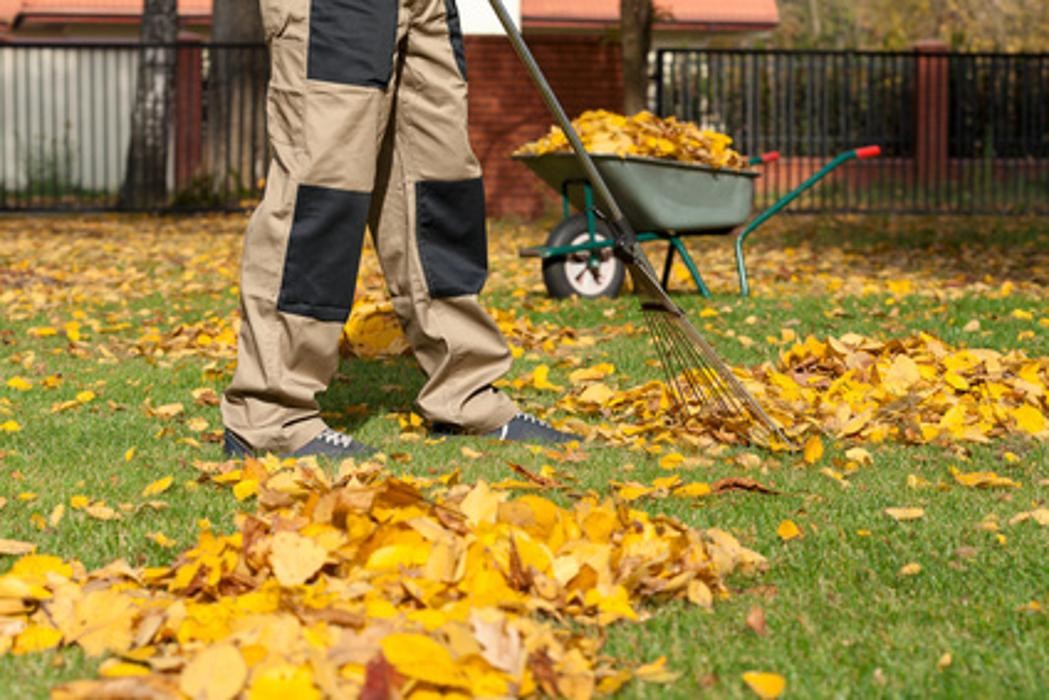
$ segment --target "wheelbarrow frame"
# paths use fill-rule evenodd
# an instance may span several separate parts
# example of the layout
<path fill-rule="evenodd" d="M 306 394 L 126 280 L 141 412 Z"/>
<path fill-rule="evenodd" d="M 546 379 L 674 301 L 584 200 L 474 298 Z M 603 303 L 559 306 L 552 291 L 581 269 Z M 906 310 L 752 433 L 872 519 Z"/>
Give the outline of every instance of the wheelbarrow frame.
<path fill-rule="evenodd" d="M 681 239 L 692 235 L 724 235 L 740 230 L 734 243 L 738 281 L 741 296 L 749 296 L 750 288 L 743 246 L 752 233 L 839 167 L 852 160 L 878 157 L 881 153 L 880 146 L 869 146 L 840 153 L 802 183 L 743 225 L 704 229 L 701 224 L 687 231 L 654 230 L 637 232 L 638 243 L 664 241 L 669 245 L 661 281 L 664 289 L 668 290 L 675 253 L 680 256 L 699 292 L 708 298 L 712 296 L 700 273 L 698 266 Z M 584 177 L 563 180 L 560 185 L 564 220 L 572 215 L 572 187 L 583 188 L 583 213 L 586 217 L 588 240 L 578 244 L 554 246 L 543 245 L 520 249 L 520 257 L 535 257 L 547 260 L 589 253 L 589 265 L 597 267 L 601 262 L 601 250 L 614 247 L 615 241 L 598 236 L 597 222 L 601 214 L 596 202 L 593 187 Z M 780 155 L 777 151 L 750 158 L 748 164 L 754 166 L 779 161 Z"/>

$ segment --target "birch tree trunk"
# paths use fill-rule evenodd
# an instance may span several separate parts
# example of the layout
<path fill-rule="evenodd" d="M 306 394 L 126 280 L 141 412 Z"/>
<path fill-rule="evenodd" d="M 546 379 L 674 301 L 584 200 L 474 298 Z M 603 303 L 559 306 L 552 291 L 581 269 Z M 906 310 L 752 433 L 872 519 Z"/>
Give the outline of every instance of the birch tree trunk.
<path fill-rule="evenodd" d="M 213 4 L 212 43 L 226 46 L 211 49 L 208 88 L 207 154 L 214 194 L 228 203 L 234 203 L 266 174 L 266 134 L 265 111 L 266 90 L 269 77 L 269 62 L 267 52 L 258 48 L 264 39 L 258 0 L 222 0 Z"/>
<path fill-rule="evenodd" d="M 137 85 L 131 121 L 131 135 L 124 179 L 118 198 L 118 207 L 123 209 L 160 207 L 167 203 L 167 180 L 169 144 L 171 132 L 176 53 L 173 46 L 178 34 L 177 0 L 144 0 Z"/>
<path fill-rule="evenodd" d="M 654 13 L 653 0 L 620 0 L 621 34 L 622 58 L 624 86 L 624 110 L 629 116 L 648 107 L 648 57 L 651 47 Z"/>

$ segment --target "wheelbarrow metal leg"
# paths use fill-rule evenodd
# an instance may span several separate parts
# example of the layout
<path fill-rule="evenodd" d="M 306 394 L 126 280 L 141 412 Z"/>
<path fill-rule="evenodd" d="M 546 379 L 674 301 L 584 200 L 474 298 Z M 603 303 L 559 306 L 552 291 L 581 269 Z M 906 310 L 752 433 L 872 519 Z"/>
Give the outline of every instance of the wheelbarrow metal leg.
<path fill-rule="evenodd" d="M 750 222 L 738 236 L 735 245 L 738 276 L 741 296 L 749 296 L 749 285 L 744 257 L 743 246 L 749 235 L 771 218 L 786 208 L 806 191 L 814 186 L 837 168 L 851 160 L 872 158 L 881 155 L 881 149 L 877 146 L 869 146 L 844 152 L 838 155 L 817 172 L 796 188 L 780 199 Z"/>
<path fill-rule="evenodd" d="M 668 245 L 661 283 L 665 291 L 669 292 L 670 276 L 674 260 L 676 249 L 673 243 L 673 238 L 668 243 Z"/>

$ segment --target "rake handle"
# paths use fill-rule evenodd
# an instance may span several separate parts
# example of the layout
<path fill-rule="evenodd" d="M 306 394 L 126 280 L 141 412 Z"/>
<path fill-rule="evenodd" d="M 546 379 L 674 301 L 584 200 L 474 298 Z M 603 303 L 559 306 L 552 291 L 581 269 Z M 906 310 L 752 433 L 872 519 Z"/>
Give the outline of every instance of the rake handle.
<path fill-rule="evenodd" d="M 513 48 L 535 84 L 548 108 L 564 133 L 592 186 L 607 208 L 611 226 L 616 238 L 616 248 L 630 262 L 638 262 L 636 234 L 586 149 L 580 137 L 510 15 L 502 0 L 488 0 L 502 26 Z"/>

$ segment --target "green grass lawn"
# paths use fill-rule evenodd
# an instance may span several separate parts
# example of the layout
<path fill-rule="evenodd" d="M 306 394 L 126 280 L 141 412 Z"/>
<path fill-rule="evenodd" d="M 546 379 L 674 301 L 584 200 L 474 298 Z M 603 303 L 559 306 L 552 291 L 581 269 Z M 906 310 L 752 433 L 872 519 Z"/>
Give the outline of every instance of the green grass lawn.
<path fill-rule="evenodd" d="M 1044 697 L 1049 679 L 1049 530 L 1030 521 L 1010 526 L 1009 519 L 1049 501 L 1049 444 L 1011 437 L 983 445 L 866 445 L 874 459 L 841 484 L 819 469 L 841 463 L 849 443 L 831 443 L 820 465 L 807 466 L 800 457 L 738 448 L 718 450 L 682 473 L 686 481 L 748 476 L 778 491 L 777 495 L 737 492 L 694 500 L 652 499 L 638 505 L 698 527 L 724 528 L 770 560 L 766 574 L 731 579 L 734 596 L 708 612 L 680 604 L 652 606 L 644 624 L 616 624 L 607 630 L 607 654 L 639 663 L 664 655 L 681 678 L 674 686 L 628 684 L 622 697 L 753 697 L 739 677 L 750 669 L 785 675 L 788 697 Z M 207 518 L 221 531 L 233 530 L 233 515 L 244 508 L 228 492 L 198 482 L 193 462 L 220 459 L 218 409 L 195 400 L 196 389 L 223 390 L 233 368 L 229 358 L 145 356 L 129 352 L 147 324 L 164 330 L 235 312 L 235 259 L 242 218 L 174 221 L 89 221 L 87 233 L 68 220 L 0 223 L 0 421 L 15 420 L 22 430 L 0 434 L 0 538 L 33 541 L 42 552 L 78 559 L 91 569 L 123 557 L 135 566 L 165 564 L 195 541 L 199 519 Z M 728 241 L 693 241 L 716 298 L 703 300 L 678 281 L 676 296 L 728 361 L 739 365 L 775 361 L 782 348 L 765 340 L 790 327 L 800 338 L 858 332 L 883 340 L 927 332 L 951 344 L 1049 356 L 1049 225 L 1046 221 L 787 219 L 758 236 L 750 255 L 755 297 L 735 297 Z M 550 459 L 527 448 L 462 438 L 435 445 L 402 441 L 396 413 L 407 411 L 423 378 L 410 358 L 344 360 L 335 383 L 321 400 L 329 422 L 398 457 L 390 471 L 430 475 L 461 467 L 464 480 L 507 478 L 511 461 L 537 471 Z M 618 368 L 611 382 L 621 388 L 660 376 L 643 335 L 617 336 L 608 329 L 642 321 L 632 299 L 550 302 L 542 292 L 538 265 L 516 261 L 506 250 L 542 239 L 542 228 L 497 225 L 493 275 L 485 303 L 600 337 L 601 343 L 572 352 L 586 366 L 607 360 Z M 136 233 L 153 228 L 188 232 L 163 244 L 165 252 L 113 273 L 112 281 L 146 273 L 121 294 L 70 288 L 115 257 L 63 262 L 48 250 L 88 236 L 105 237 L 118 248 L 145 245 Z M 3 697 L 43 697 L 59 682 L 93 675 L 98 664 L 74 649 L 28 656 L 0 655 L 0 686 Z M 609 495 L 611 480 L 649 481 L 665 474 L 653 453 L 593 443 L 580 463 L 554 465 L 582 488 Z M 49 270 L 67 265 L 72 276 L 47 283 L 48 299 L 16 308 L 15 298 L 35 266 L 28 236 L 37 236 Z M 1023 485 L 1009 490 L 969 490 L 952 482 L 951 465 L 966 471 L 992 470 Z M 63 335 L 36 337 L 29 330 L 77 319 L 100 321 L 110 332 L 85 330 L 83 348 L 74 352 Z M 540 352 L 524 352 L 510 378 L 525 376 L 539 363 L 551 364 L 553 381 L 566 383 L 570 367 Z M 76 494 L 104 501 L 124 518 L 102 522 L 68 506 Z M 144 507 L 144 486 L 169 474 L 175 481 L 161 510 Z M 557 396 L 525 387 L 514 394 L 525 406 L 544 410 Z M 924 507 L 924 519 L 897 523 L 882 511 L 891 506 Z M 755 605 L 767 616 L 768 635 L 758 637 L 744 622 Z M 803 537 L 783 543 L 775 531 L 786 518 L 799 524 Z M 149 406 L 182 403 L 183 411 L 169 419 L 149 415 Z M 95 398 L 58 413 L 52 408 L 86 390 Z M 5 384 L 13 376 L 27 377 L 34 387 L 24 393 Z M 159 531 L 178 543 L 166 550 L 147 537 Z M 60 503 L 67 510 L 56 526 L 46 522 Z M 926 488 L 909 488 L 911 474 L 931 482 Z M 465 444 L 485 454 L 477 460 L 461 454 Z M 901 576 L 901 566 L 920 563 L 917 575 Z M 56 389 L 42 386 L 48 376 L 62 377 Z M 13 558 L 0 556 L 0 573 L 8 569 Z M 194 239 L 196 251 L 179 248 Z"/>

